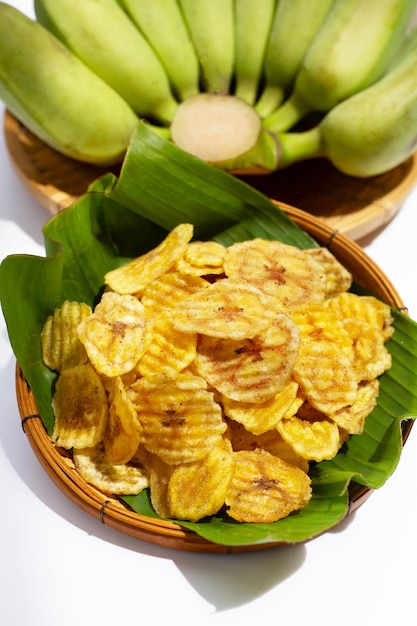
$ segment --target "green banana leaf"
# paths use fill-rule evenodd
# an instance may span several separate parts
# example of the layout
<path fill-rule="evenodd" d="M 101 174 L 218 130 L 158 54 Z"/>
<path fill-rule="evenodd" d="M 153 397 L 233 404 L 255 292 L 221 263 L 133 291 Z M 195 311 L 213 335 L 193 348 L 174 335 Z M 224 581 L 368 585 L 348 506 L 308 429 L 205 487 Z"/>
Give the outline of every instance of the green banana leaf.
<path fill-rule="evenodd" d="M 216 239 L 226 245 L 254 237 L 275 239 L 303 248 L 318 246 L 314 240 L 264 196 L 239 180 L 192 157 L 156 135 L 141 122 L 133 136 L 120 176 L 107 175 L 97 180 L 85 195 L 67 209 L 50 220 L 44 227 L 45 257 L 14 255 L 5 258 L 0 268 L 0 298 L 12 348 L 34 395 L 47 432 L 51 435 L 54 419 L 51 403 L 55 375 L 42 364 L 40 333 L 46 317 L 66 299 L 83 301 L 93 306 L 103 289 L 103 277 L 106 272 L 158 244 L 168 231 L 181 222 L 194 223 L 196 239 Z M 403 425 L 417 415 L 417 324 L 399 311 L 393 311 L 395 332 L 387 345 L 393 357 L 393 367 L 382 376 L 377 406 L 367 419 L 364 434 L 350 437 L 334 460 L 313 464 L 310 471 L 314 495 L 306 508 L 272 524 L 238 523 L 221 513 L 196 523 L 177 522 L 214 542 L 232 546 L 281 541 L 294 542 L 307 540 L 329 529 L 343 519 L 348 510 L 351 493 L 362 485 L 373 489 L 381 487 L 393 472 L 400 458 L 403 442 Z M 155 518 L 147 490 L 136 496 L 125 496 L 123 501 L 136 512 Z"/>

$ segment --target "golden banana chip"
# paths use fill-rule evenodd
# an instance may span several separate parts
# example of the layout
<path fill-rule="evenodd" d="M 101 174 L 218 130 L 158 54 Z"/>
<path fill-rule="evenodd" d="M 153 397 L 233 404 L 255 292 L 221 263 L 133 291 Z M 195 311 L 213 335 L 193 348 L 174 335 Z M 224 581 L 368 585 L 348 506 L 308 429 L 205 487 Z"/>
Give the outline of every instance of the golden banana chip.
<path fill-rule="evenodd" d="M 294 417 L 281 420 L 277 426 L 278 431 L 286 442 L 292 447 L 297 454 L 309 461 L 320 461 L 333 458 L 337 453 L 341 444 L 339 429 L 335 422 L 328 420 L 308 421 L 295 416 Z"/>
<path fill-rule="evenodd" d="M 213 241 L 196 241 L 188 244 L 183 256 L 179 258 L 176 264 L 177 270 L 183 274 L 197 276 L 202 276 L 219 275 L 223 273 L 223 260 L 227 249 L 221 244 Z"/>
<path fill-rule="evenodd" d="M 168 499 L 168 489 L 169 481 L 175 466 L 166 463 L 156 455 L 150 454 L 150 496 L 152 505 L 156 513 L 163 518 L 170 518 L 170 511 Z"/>
<path fill-rule="evenodd" d="M 252 451 L 240 451 L 234 452 L 234 467 L 233 476 L 227 492 L 225 502 L 228 507 L 227 513 L 234 519 L 241 522 L 270 523 L 283 518 L 305 506 L 311 498 L 311 482 L 308 475 L 297 467 L 293 466 L 264 450 L 258 449 Z"/>
<path fill-rule="evenodd" d="M 329 298 L 346 291 L 351 287 L 352 281 L 352 275 L 336 258 L 327 248 L 323 247 L 307 249 L 304 252 L 314 258 L 322 267 L 326 278 L 325 289 L 325 297 Z"/>
<path fill-rule="evenodd" d="M 351 318 L 344 321 L 344 325 L 347 331 L 353 339 L 353 356 L 352 361 L 353 367 L 357 373 L 357 381 L 372 380 L 383 374 L 387 370 L 391 367 L 392 362 L 392 358 L 385 345 L 385 341 L 383 333 L 380 329 L 366 322 L 356 319 Z"/>
<path fill-rule="evenodd" d="M 297 356 L 299 341 L 297 328 L 290 318 L 285 314 L 276 314 L 274 321 L 265 332 L 250 339 L 243 339 L 239 341 L 209 337 L 201 337 L 197 349 L 197 355 L 195 363 L 198 373 L 213 387 L 227 397 L 233 400 L 254 403 L 266 401 L 282 391 L 289 381 L 292 369 Z"/>
<path fill-rule="evenodd" d="M 391 313 L 390 307 L 373 296 L 361 296 L 348 292 L 338 295 L 328 300 L 328 306 L 335 311 L 339 318 L 345 320 L 349 318 L 358 319 L 368 323 L 381 330 L 386 341 L 390 338 L 394 331 L 392 324 L 393 320 Z"/>
<path fill-rule="evenodd" d="M 169 464 L 177 464 L 195 461 L 207 455 L 227 428 L 222 416 L 221 408 L 214 400 L 213 393 L 209 392 L 205 381 L 200 377 L 185 373 L 180 373 L 173 376 L 157 375 L 139 379 L 130 387 L 134 393 L 132 399 L 143 429 L 142 436 L 142 443 L 145 448 Z"/>
<path fill-rule="evenodd" d="M 146 286 L 141 297 L 141 301 L 147 311 L 149 311 L 153 314 L 171 310 L 182 300 L 187 296 L 192 294 L 201 289 L 208 287 L 209 283 L 202 278 L 179 273 L 180 272 L 173 271 L 164 274 L 153 280 Z"/>
<path fill-rule="evenodd" d="M 42 329 L 41 336 L 42 357 L 44 362 L 51 370 L 60 371 L 65 368 L 72 367 L 86 363 L 88 359 L 85 349 L 78 337 L 77 328 L 80 322 L 86 317 L 90 315 L 92 311 L 90 306 L 84 303 L 73 302 L 65 301 L 60 308 L 55 309 L 54 314 L 48 317 Z"/>
<path fill-rule="evenodd" d="M 317 302 L 323 300 L 325 296 L 326 282 L 325 274 L 321 265 L 312 256 L 297 248 L 275 241 L 269 241 L 258 239 L 233 244 L 227 249 L 224 261 L 224 268 L 227 276 L 236 280 L 245 280 L 276 300 L 285 310 L 291 309 L 306 301 Z"/>
<path fill-rule="evenodd" d="M 291 313 L 291 317 L 297 326 L 301 341 L 328 341 L 338 346 L 338 348 L 348 355 L 351 355 L 353 339 L 345 327 L 343 321 L 337 317 L 333 311 L 323 303 L 305 303 Z"/>
<path fill-rule="evenodd" d="M 226 416 L 244 425 L 247 430 L 255 434 L 261 434 L 275 427 L 279 420 L 286 416 L 290 408 L 294 403 L 297 396 L 298 384 L 291 380 L 284 388 L 284 389 L 268 400 L 258 403 L 243 402 L 230 399 L 225 396 L 222 397 L 222 405 Z"/>
<path fill-rule="evenodd" d="M 205 289 L 200 290 L 181 301 L 172 312 L 172 318 L 174 327 L 183 332 L 194 332 L 213 337 L 227 338 L 236 340 L 254 336 L 269 326 L 276 313 L 271 300 L 258 289 L 243 281 L 233 281 L 225 279 L 211 284 Z"/>
<path fill-rule="evenodd" d="M 193 235 L 193 226 L 190 224 L 180 224 L 170 232 L 164 240 L 155 248 L 145 254 L 118 268 L 109 272 L 105 276 L 105 282 L 115 292 L 121 294 L 132 294 L 141 295 L 143 290 L 149 282 L 170 270 L 185 251 L 188 243 L 191 239 Z"/>
<path fill-rule="evenodd" d="M 86 350 L 89 358 L 97 371 L 104 376 L 113 377 L 125 374 L 133 369 L 141 356 L 145 348 L 146 315 L 143 305 L 133 296 L 108 292 L 103 294 L 102 298 L 92 314 L 84 319 L 78 326 L 78 335 Z"/>
<path fill-rule="evenodd" d="M 301 391 L 313 407 L 326 414 L 333 413 L 353 403 L 356 397 L 358 383 L 356 373 L 352 365 L 352 359 L 345 352 L 341 351 L 338 345 L 327 340 L 320 341 L 310 341 L 300 344 L 299 352 L 292 372 L 292 376 L 300 386 Z"/>
<path fill-rule="evenodd" d="M 127 393 L 121 378 L 117 376 L 112 383 L 111 401 L 109 409 L 109 419 L 104 438 L 105 452 L 110 462 L 114 465 L 120 465 L 129 462 L 135 454 L 139 445 L 141 432 L 141 426 L 138 420 L 136 411 Z"/>
<path fill-rule="evenodd" d="M 195 359 L 197 344 L 197 333 L 184 333 L 173 328 L 172 323 L 168 316 L 158 315 L 153 321 L 151 325 L 151 329 L 147 348 L 137 364 L 137 370 L 141 376 L 151 376 L 155 374 L 173 374 L 186 368 Z"/>
<path fill-rule="evenodd" d="M 103 440 L 108 421 L 108 407 L 107 398 L 103 384 L 99 376 L 92 365 L 88 363 L 71 368 L 64 369 L 58 377 L 52 401 L 55 418 L 52 440 L 58 445 L 66 449 L 91 447 Z"/>
<path fill-rule="evenodd" d="M 136 495 L 149 486 L 149 476 L 147 470 L 134 457 L 129 463 L 121 465 L 113 465 L 109 460 L 105 452 L 103 443 L 100 443 L 91 448 L 79 449 L 74 449 L 73 454 L 74 463 L 77 471 L 84 480 L 98 489 L 106 493 L 120 495 Z"/>
<path fill-rule="evenodd" d="M 356 398 L 353 404 L 328 416 L 341 428 L 350 434 L 362 434 L 366 418 L 376 405 L 379 392 L 379 382 L 376 378 L 375 380 L 367 381 L 359 384 Z"/>
<path fill-rule="evenodd" d="M 167 496 L 169 505 L 170 517 L 183 520 L 196 521 L 205 517 L 216 514 L 224 504 L 228 487 L 232 478 L 234 463 L 233 449 L 228 439 L 220 438 L 216 444 L 203 459 L 190 463 L 175 466 L 169 480 Z"/>

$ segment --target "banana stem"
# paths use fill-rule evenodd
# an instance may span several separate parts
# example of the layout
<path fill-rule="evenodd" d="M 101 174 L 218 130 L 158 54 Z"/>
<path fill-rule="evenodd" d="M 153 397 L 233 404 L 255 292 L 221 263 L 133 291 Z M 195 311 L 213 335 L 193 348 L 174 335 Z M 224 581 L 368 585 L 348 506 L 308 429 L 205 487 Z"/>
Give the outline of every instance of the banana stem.
<path fill-rule="evenodd" d="M 285 97 L 285 93 L 284 89 L 280 85 L 270 85 L 266 86 L 255 106 L 257 112 L 263 119 L 270 115 L 280 107 Z"/>
<path fill-rule="evenodd" d="M 286 131 L 290 129 L 306 115 L 311 109 L 304 99 L 299 96 L 297 92 L 293 92 L 289 98 L 271 114 L 264 119 L 264 126 L 273 132 L 277 133 Z"/>
<path fill-rule="evenodd" d="M 300 161 L 312 158 L 325 156 L 320 125 L 311 129 L 298 133 L 294 132 L 282 133 L 278 133 L 278 140 L 280 143 L 281 151 L 279 167 L 283 168 Z"/>

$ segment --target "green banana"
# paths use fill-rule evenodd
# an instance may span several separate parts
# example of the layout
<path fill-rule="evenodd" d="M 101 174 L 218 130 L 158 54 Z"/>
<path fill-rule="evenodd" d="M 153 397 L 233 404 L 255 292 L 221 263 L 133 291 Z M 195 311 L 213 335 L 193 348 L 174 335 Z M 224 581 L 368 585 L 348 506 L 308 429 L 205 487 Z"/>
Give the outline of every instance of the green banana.
<path fill-rule="evenodd" d="M 260 116 L 265 117 L 273 112 L 283 101 L 288 94 L 293 85 L 294 80 L 306 52 L 328 12 L 333 0 L 311 0 L 307 3 L 303 0 L 279 0 L 272 27 L 265 58 L 265 87 L 259 100 L 255 106 Z"/>
<path fill-rule="evenodd" d="M 205 91 L 225 94 L 229 92 L 231 80 L 233 75 L 235 59 L 234 4 L 234 0 L 178 0 L 181 9 L 199 58 L 202 74 L 202 79 Z"/>
<path fill-rule="evenodd" d="M 138 118 L 126 102 L 108 85 L 98 77 L 45 28 L 8 4 L 0 2 L 0 98 L 11 112 L 34 134 L 51 147 L 64 154 L 78 160 L 96 164 L 113 164 L 122 160 L 130 138 L 138 122 Z"/>
<path fill-rule="evenodd" d="M 35 0 L 34 4 L 37 20 L 47 28 L 100 77 L 117 91 L 130 105 L 139 116 L 164 123 L 170 122 L 178 104 L 172 94 L 167 75 L 156 54 L 116 0 Z"/>
<path fill-rule="evenodd" d="M 257 98 L 263 71 L 265 52 L 276 7 L 277 0 L 264 0 L 261 11 L 259 7 L 259 0 L 235 0 L 235 85 L 234 94 L 249 104 L 253 106 Z"/>
<path fill-rule="evenodd" d="M 383 75 L 404 38 L 414 10 L 417 5 L 416 0 L 334 0 L 332 7 L 307 52 L 296 78 L 294 88 L 289 98 L 274 112 L 265 118 L 264 125 L 274 132 L 284 131 L 292 127 L 311 111 L 327 112 L 339 102 L 371 85 Z"/>
<path fill-rule="evenodd" d="M 199 66 L 198 59 L 187 28 L 184 22 L 180 9 L 176 0 L 128 0 L 118 0 L 121 5 L 146 38 L 157 54 L 170 80 L 174 91 L 180 101 L 199 93 Z"/>
<path fill-rule="evenodd" d="M 397 166 L 410 157 L 417 148 L 417 27 L 408 36 L 403 45 L 405 50 L 398 56 L 398 65 L 392 65 L 389 72 L 371 86 L 345 100 L 329 111 L 319 125 L 312 129 L 301 133 L 283 133 L 279 135 L 282 149 L 281 160 L 281 168 L 297 161 L 320 156 L 326 157 L 341 171 L 348 175 L 359 177 L 368 177 L 384 173 Z"/>

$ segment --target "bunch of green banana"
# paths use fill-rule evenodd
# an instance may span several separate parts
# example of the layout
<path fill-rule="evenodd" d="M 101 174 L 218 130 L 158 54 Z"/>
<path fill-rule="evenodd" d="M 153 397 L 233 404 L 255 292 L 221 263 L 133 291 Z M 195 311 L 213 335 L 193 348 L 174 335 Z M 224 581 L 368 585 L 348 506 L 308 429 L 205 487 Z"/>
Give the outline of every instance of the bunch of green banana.
<path fill-rule="evenodd" d="M 317 155 L 328 157 L 341 171 L 358 176 L 369 176 L 392 168 L 412 152 L 417 126 L 415 109 L 417 76 L 414 34 L 406 38 L 417 4 L 415 0 L 178 0 L 34 0 L 36 22 L 0 1 L 0 97 L 12 113 L 35 134 L 57 150 L 79 160 L 100 164 L 121 161 L 138 119 L 143 119 L 157 132 L 186 151 L 221 168 L 233 171 L 271 171 Z"/>
<path fill-rule="evenodd" d="M 370 177 L 384 172 L 397 166 L 411 156 L 417 147 L 417 27 L 404 40 L 402 48 L 386 74 L 371 86 L 338 104 L 328 113 L 318 125 L 306 131 L 298 133 L 282 133 L 280 137 L 283 150 L 282 155 L 282 166 L 309 158 L 323 156 L 329 159 L 340 171 L 355 177 Z"/>
<path fill-rule="evenodd" d="M 308 48 L 296 77 L 293 91 L 283 105 L 265 119 L 265 125 L 275 132 L 284 131 L 292 127 L 311 111 L 327 112 L 339 102 L 369 86 L 384 74 L 392 57 L 395 53 L 403 40 L 416 4 L 415 0 L 334 0 L 325 19 Z"/>
<path fill-rule="evenodd" d="M 127 143 L 139 119 L 124 99 L 77 58 L 59 41 L 39 24 L 31 20 L 16 9 L 4 3 L 0 3 L 0 97 L 6 105 L 28 129 L 50 146 L 68 156 L 82 161 L 99 164 L 114 164 L 122 159 Z M 26 55 L 21 49 L 28 50 Z"/>

